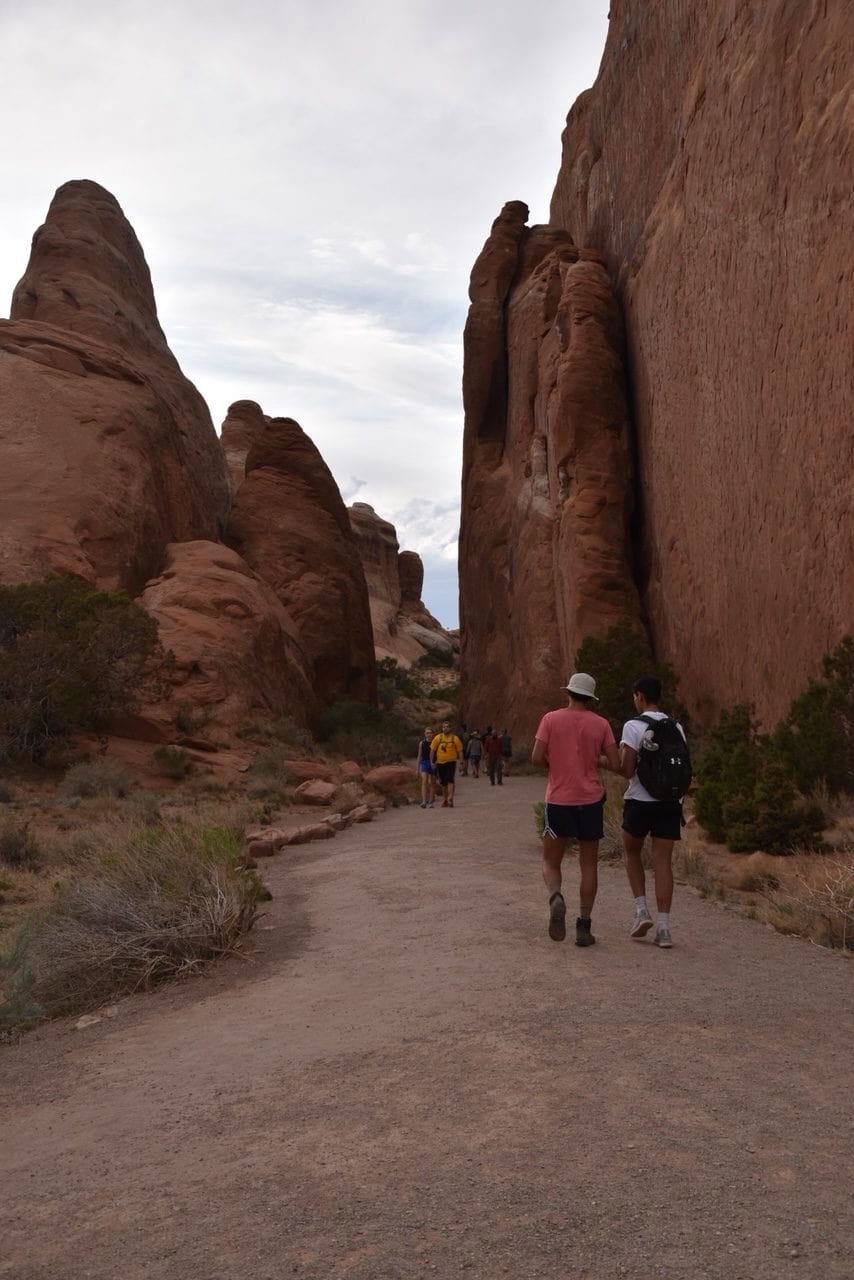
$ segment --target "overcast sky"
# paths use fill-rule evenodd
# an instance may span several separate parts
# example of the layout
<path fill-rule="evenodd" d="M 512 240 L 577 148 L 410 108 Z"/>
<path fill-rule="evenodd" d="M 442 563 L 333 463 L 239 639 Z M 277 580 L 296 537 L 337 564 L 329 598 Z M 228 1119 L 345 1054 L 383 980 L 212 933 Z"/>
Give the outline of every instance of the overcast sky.
<path fill-rule="evenodd" d="M 7 316 L 12 290 L 26 266 L 31 238 L 59 184 L 74 178 L 92 178 L 115 194 L 142 243 L 151 270 L 161 323 L 180 365 L 205 396 L 218 429 L 231 402 L 255 399 L 269 415 L 294 417 L 318 446 L 348 503 L 363 500 L 396 525 L 401 548 L 417 550 L 425 561 L 425 602 L 447 626 L 457 622 L 456 558 L 462 441 L 461 370 L 469 272 L 494 219 L 507 199 L 527 201 L 533 222 L 544 222 L 559 164 L 561 132 L 571 103 L 595 78 L 606 35 L 608 0 L 543 0 L 530 7 L 502 0 L 240 0 L 86 0 L 0 0 L 0 89 L 3 105 L 0 313 Z"/>

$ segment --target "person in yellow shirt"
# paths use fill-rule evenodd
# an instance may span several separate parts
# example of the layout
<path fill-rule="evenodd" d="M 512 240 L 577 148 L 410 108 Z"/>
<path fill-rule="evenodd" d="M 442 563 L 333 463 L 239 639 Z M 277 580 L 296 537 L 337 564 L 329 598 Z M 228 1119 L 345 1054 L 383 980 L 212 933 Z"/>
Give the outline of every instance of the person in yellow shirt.
<path fill-rule="evenodd" d="M 455 778 L 457 761 L 463 758 L 463 744 L 460 738 L 452 732 L 450 722 L 445 721 L 442 726 L 442 731 L 434 737 L 430 745 L 431 761 L 435 768 L 442 791 L 443 797 L 442 807 L 453 807 L 454 801 Z"/>

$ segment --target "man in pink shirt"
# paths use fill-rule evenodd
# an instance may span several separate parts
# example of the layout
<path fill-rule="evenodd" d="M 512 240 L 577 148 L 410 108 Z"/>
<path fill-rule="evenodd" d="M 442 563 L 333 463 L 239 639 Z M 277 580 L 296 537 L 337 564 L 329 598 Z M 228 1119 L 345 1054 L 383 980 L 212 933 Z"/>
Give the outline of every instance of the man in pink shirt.
<path fill-rule="evenodd" d="M 568 682 L 569 705 L 564 709 L 545 713 L 538 727 L 532 753 L 532 763 L 548 767 L 543 842 L 543 877 L 549 893 L 549 937 L 560 942 L 566 937 L 565 917 L 566 907 L 562 892 L 561 865 L 569 838 L 578 840 L 580 873 L 580 915 L 576 922 L 576 946 L 590 946 L 596 941 L 591 931 L 591 916 L 598 885 L 598 844 L 604 833 L 603 819 L 605 791 L 598 772 L 600 755 L 604 755 L 610 769 L 618 772 L 620 764 L 619 752 L 609 722 L 594 711 L 596 681 L 586 673 L 575 673 Z"/>

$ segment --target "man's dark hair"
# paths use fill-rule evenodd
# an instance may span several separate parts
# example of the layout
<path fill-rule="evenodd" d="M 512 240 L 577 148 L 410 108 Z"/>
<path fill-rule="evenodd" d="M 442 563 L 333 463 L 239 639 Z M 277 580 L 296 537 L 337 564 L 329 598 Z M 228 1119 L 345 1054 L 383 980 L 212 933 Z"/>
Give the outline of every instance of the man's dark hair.
<path fill-rule="evenodd" d="M 647 701 L 652 703 L 659 704 L 662 693 L 662 685 L 661 680 L 654 676 L 641 676 L 632 686 L 632 693 L 642 693 Z"/>
<path fill-rule="evenodd" d="M 584 705 L 592 705 L 598 700 L 594 697 L 575 693 L 574 691 L 569 691 L 570 700 Z"/>

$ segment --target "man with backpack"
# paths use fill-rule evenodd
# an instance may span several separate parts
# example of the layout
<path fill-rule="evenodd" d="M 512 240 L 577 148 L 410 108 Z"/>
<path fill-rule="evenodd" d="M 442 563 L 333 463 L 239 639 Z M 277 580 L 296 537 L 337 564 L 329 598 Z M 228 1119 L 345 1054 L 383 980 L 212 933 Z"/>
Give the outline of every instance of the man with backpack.
<path fill-rule="evenodd" d="M 644 871 L 641 855 L 645 838 L 649 834 L 652 840 L 652 857 L 658 918 L 654 942 L 661 948 L 673 947 L 669 918 L 673 894 L 672 852 L 674 843 L 681 838 L 682 800 L 691 782 L 692 769 L 683 727 L 660 709 L 662 686 L 658 677 L 643 676 L 633 684 L 633 699 L 637 716 L 624 724 L 620 743 L 621 774 L 630 780 L 625 793 L 622 829 L 627 873 L 635 904 L 635 915 L 630 931 L 631 938 L 643 938 L 654 925 L 647 903 Z"/>

